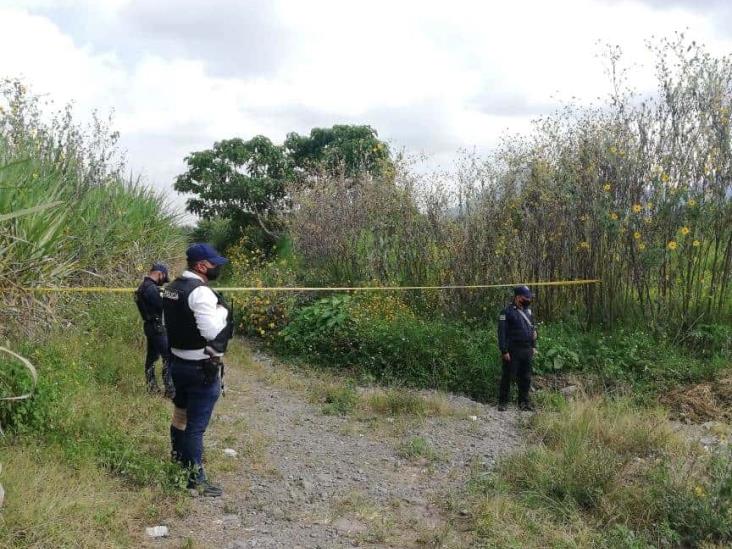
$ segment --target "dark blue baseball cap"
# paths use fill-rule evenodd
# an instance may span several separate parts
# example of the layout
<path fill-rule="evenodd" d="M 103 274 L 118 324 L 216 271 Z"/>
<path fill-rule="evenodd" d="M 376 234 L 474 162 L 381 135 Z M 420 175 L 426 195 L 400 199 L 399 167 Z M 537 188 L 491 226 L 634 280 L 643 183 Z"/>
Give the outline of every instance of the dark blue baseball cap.
<path fill-rule="evenodd" d="M 531 291 L 528 287 L 529 286 L 522 285 L 514 287 L 514 296 L 520 296 L 525 297 L 529 299 L 533 299 L 533 295 Z"/>
<path fill-rule="evenodd" d="M 157 263 L 153 263 L 150 269 L 150 272 L 157 271 L 158 271 L 166 275 L 167 278 L 168 274 L 168 269 L 166 265 L 164 263 L 156 262 Z"/>
<path fill-rule="evenodd" d="M 228 263 L 229 260 L 220 255 L 218 251 L 212 246 L 206 243 L 196 243 L 189 247 L 186 252 L 186 256 L 189 262 L 197 262 L 206 260 L 215 265 L 222 265 Z"/>

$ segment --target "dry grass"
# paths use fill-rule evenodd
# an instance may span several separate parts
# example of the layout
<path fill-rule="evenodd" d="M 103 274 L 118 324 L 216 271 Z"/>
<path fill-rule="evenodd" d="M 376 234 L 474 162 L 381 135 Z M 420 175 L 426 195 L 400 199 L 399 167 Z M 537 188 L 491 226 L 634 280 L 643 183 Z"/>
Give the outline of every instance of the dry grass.
<path fill-rule="evenodd" d="M 732 419 L 732 376 L 727 376 L 719 380 L 697 384 L 690 387 L 683 387 L 676 389 L 661 397 L 661 402 L 668 407 L 676 417 L 698 423 L 711 420 L 716 420 Z"/>
<path fill-rule="evenodd" d="M 2 480 L 6 490 L 6 500 L 0 519 L 0 547 L 138 547 L 144 534 L 143 526 L 157 523 L 162 518 L 170 515 L 171 508 L 184 514 L 187 502 L 178 496 L 165 497 L 153 488 L 129 488 L 123 482 L 108 475 L 93 464 L 80 463 L 73 467 L 64 464 L 63 456 L 49 448 L 16 447 L 10 452 L 4 452 Z"/>

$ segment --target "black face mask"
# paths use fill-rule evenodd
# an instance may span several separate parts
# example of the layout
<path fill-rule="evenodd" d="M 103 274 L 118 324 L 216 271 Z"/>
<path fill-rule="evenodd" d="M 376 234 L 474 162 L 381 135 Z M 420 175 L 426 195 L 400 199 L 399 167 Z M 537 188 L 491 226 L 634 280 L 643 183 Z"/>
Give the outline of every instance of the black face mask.
<path fill-rule="evenodd" d="M 216 280 L 219 276 L 221 271 L 221 267 L 222 266 L 218 265 L 214 267 L 207 269 L 206 276 L 209 280 Z"/>

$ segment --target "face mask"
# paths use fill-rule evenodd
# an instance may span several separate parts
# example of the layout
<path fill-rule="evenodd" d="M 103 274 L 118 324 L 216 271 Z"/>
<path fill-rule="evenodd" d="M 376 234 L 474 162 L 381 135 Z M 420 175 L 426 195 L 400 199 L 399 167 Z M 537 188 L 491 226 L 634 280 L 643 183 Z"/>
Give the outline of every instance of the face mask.
<path fill-rule="evenodd" d="M 211 268 L 207 269 L 206 276 L 209 280 L 216 280 L 220 274 L 221 269 L 221 265 L 218 265 L 213 268 Z"/>

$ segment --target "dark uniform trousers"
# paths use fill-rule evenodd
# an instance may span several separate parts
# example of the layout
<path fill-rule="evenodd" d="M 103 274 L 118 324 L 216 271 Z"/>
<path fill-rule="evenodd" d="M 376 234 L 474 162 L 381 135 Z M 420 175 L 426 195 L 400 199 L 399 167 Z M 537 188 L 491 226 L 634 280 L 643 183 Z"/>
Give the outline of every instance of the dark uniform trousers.
<path fill-rule="evenodd" d="M 145 372 L 146 380 L 149 388 L 154 390 L 157 386 L 155 374 L 155 363 L 160 357 L 162 360 L 162 377 L 166 391 L 172 396 L 174 389 L 169 366 L 170 360 L 169 346 L 167 336 L 164 329 L 160 328 L 159 323 L 149 322 L 144 322 L 144 329 L 147 345 L 146 349 Z"/>
<path fill-rule="evenodd" d="M 510 399 L 510 393 L 511 383 L 513 379 L 517 379 L 518 391 L 518 402 L 522 404 L 528 403 L 531 380 L 533 356 L 533 348 L 529 346 L 510 348 L 509 353 L 511 358 L 510 362 L 502 358 L 502 374 L 499 389 L 499 403 L 504 404 L 508 403 Z"/>

